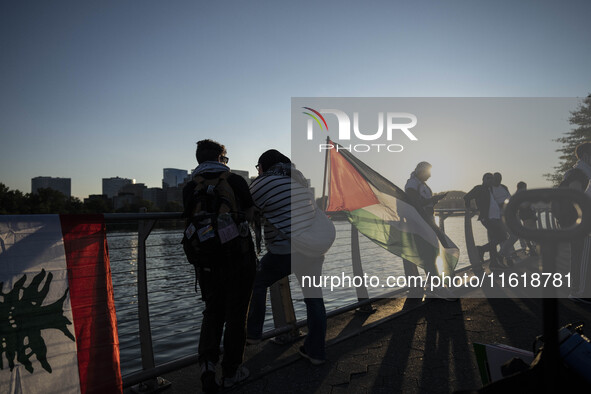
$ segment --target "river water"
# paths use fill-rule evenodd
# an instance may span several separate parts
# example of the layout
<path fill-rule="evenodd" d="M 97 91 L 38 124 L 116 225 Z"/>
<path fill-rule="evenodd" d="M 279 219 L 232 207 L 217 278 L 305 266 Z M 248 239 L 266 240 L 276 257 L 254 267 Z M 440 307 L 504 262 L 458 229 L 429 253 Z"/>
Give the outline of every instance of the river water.
<path fill-rule="evenodd" d="M 180 357 L 196 353 L 203 306 L 199 293 L 195 293 L 195 282 L 193 268 L 186 260 L 180 244 L 181 230 L 154 230 L 147 241 L 147 258 L 150 319 L 156 364 L 174 360 Z M 119 332 L 122 374 L 125 375 L 141 369 L 137 303 L 137 232 L 108 232 L 108 240 Z M 403 275 L 402 260 L 379 247 L 360 234 L 359 238 L 362 265 L 367 276 Z M 352 275 L 350 241 L 350 224 L 346 222 L 335 222 L 338 237 L 327 255 L 323 267 L 323 275 Z M 465 245 L 463 217 L 450 217 L 445 220 L 446 233 L 460 249 L 460 258 L 456 269 L 466 267 L 469 263 Z M 329 311 L 357 301 L 355 289 L 342 287 L 324 293 L 325 305 Z M 295 311 L 298 320 L 305 319 L 305 305 L 296 279 L 292 276 L 290 280 Z M 486 244 L 486 232 L 480 223 L 473 219 L 474 236 L 476 244 Z M 389 289 L 369 288 L 369 297 L 378 297 Z M 268 306 L 265 330 L 273 328 L 272 315 Z"/>

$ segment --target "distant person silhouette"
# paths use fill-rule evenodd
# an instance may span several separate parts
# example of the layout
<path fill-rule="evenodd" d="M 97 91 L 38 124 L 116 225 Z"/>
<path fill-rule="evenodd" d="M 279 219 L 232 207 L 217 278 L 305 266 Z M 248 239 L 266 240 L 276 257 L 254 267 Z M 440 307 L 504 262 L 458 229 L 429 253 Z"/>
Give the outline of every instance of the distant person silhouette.
<path fill-rule="evenodd" d="M 491 190 L 494 183 L 494 177 L 492 173 L 484 173 L 481 185 L 477 185 L 468 192 L 464 197 L 466 207 L 469 209 L 471 200 L 475 200 L 479 213 L 478 219 L 487 230 L 489 241 L 487 244 L 477 247 L 480 260 L 483 262 L 484 253 L 489 251 L 490 259 L 490 269 L 499 269 L 506 268 L 500 261 L 496 247 L 508 238 L 504 225 L 501 220 L 501 210 L 494 198 Z"/>

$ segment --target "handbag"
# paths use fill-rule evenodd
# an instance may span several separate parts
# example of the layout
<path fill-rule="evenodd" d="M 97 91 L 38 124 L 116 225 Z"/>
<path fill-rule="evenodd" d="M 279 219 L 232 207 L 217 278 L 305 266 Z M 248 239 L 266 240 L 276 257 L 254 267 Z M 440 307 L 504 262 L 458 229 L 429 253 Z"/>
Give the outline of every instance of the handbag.
<path fill-rule="evenodd" d="M 297 234 L 292 234 L 291 239 L 291 246 L 293 250 L 309 257 L 316 257 L 325 255 L 333 244 L 336 237 L 336 229 L 331 219 L 314 204 L 315 215 L 312 221 L 312 225 L 301 232 Z"/>
<path fill-rule="evenodd" d="M 270 221 L 267 221 L 281 237 L 290 241 L 292 252 L 294 251 L 309 257 L 317 257 L 324 256 L 333 244 L 336 237 L 336 229 L 331 219 L 321 210 L 317 206 L 313 198 L 311 198 L 311 202 L 314 209 L 314 217 L 311 219 L 312 223 L 303 230 L 296 233 L 291 232 L 291 238 L 275 227 Z"/>

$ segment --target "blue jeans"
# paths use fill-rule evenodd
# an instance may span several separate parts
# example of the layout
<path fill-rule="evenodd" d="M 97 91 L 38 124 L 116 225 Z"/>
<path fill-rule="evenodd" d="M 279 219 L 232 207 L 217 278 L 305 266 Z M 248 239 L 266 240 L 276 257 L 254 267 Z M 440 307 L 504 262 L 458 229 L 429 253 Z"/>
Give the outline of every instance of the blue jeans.
<path fill-rule="evenodd" d="M 256 274 L 248 318 L 247 333 L 248 338 L 257 339 L 261 338 L 265 318 L 267 289 L 274 283 L 292 273 L 292 260 L 294 260 L 293 271 L 301 285 L 303 275 L 321 276 L 323 257 L 317 258 L 309 258 L 296 253 L 283 255 L 267 253 L 261 260 L 261 269 Z M 305 352 L 311 357 L 317 359 L 325 359 L 326 313 L 321 288 L 303 289 L 307 315 L 308 333 L 304 343 Z"/>

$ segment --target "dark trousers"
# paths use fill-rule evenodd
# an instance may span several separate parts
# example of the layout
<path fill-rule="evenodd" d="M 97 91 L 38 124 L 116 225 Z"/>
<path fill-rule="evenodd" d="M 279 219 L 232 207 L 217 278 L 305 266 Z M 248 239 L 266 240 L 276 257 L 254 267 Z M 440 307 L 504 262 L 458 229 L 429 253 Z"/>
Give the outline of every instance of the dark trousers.
<path fill-rule="evenodd" d="M 216 364 L 219 360 L 221 339 L 223 332 L 224 354 L 222 364 L 222 371 L 224 376 L 229 377 L 233 376 L 243 360 L 244 349 L 246 340 L 246 320 L 256 268 L 256 262 L 254 251 L 232 258 L 221 258 L 210 268 L 199 267 L 199 287 L 205 304 L 199 342 L 199 363 L 210 361 Z"/>
<path fill-rule="evenodd" d="M 317 258 L 309 258 L 302 255 L 294 254 L 279 255 L 268 252 L 261 260 L 261 268 L 256 275 L 248 321 L 248 337 L 255 339 L 261 338 L 266 312 L 266 306 L 267 288 L 280 279 L 289 275 L 293 271 L 302 285 L 302 275 L 320 277 L 322 269 L 323 257 Z M 308 332 L 304 344 L 305 352 L 314 359 L 325 359 L 326 313 L 321 288 L 303 288 L 304 300 L 306 305 Z"/>
<path fill-rule="evenodd" d="M 493 260 L 499 260 L 499 254 L 496 247 L 502 243 L 507 239 L 507 233 L 504 225 L 500 219 L 482 219 L 482 224 L 487 230 L 487 234 L 490 242 L 482 246 L 484 250 L 489 252 L 492 263 Z"/>

